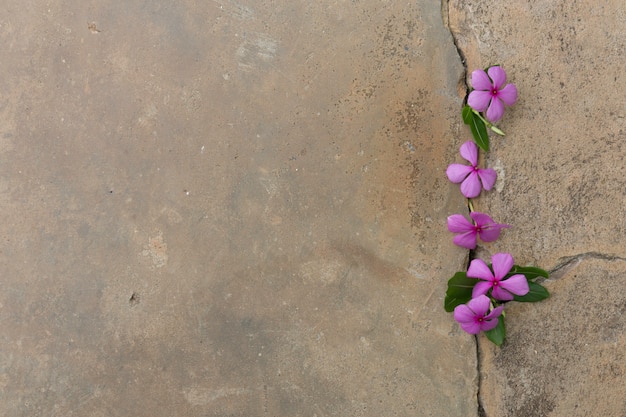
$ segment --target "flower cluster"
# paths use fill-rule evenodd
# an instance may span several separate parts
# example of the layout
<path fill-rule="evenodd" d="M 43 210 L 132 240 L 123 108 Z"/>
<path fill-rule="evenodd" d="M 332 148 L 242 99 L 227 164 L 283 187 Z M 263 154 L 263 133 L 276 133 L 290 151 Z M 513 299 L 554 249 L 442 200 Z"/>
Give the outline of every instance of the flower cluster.
<path fill-rule="evenodd" d="M 548 291 L 540 284 L 534 281 L 538 278 L 548 278 L 548 273 L 540 268 L 516 266 L 510 253 L 496 253 L 491 258 L 491 264 L 486 264 L 482 259 L 472 259 L 466 272 L 459 271 L 449 280 L 444 305 L 446 311 L 451 312 L 463 330 L 471 334 L 485 333 L 488 339 L 500 346 L 505 338 L 504 315 L 504 303 L 509 301 L 532 302 L 543 300 L 549 296 Z M 500 66 L 493 66 L 485 70 L 477 70 L 472 73 L 472 83 L 474 90 L 470 92 L 467 103 L 462 112 L 464 122 L 470 126 L 474 141 L 467 141 L 460 148 L 460 154 L 469 164 L 452 163 L 445 172 L 450 182 L 460 184 L 460 191 L 467 199 L 477 198 L 483 190 L 490 191 L 495 184 L 498 175 L 492 168 L 479 168 L 479 148 L 486 152 L 490 151 L 488 129 L 500 135 L 505 134 L 493 124 L 504 116 L 505 105 L 512 106 L 517 100 L 518 91 L 514 84 L 506 84 L 506 73 Z M 455 214 L 448 217 L 447 223 L 449 231 L 456 234 L 453 239 L 454 244 L 470 250 L 476 249 L 478 239 L 484 242 L 493 242 L 498 239 L 502 230 L 511 225 L 497 223 L 488 214 L 474 211 L 472 203 L 468 200 L 471 221 L 461 214 Z"/>

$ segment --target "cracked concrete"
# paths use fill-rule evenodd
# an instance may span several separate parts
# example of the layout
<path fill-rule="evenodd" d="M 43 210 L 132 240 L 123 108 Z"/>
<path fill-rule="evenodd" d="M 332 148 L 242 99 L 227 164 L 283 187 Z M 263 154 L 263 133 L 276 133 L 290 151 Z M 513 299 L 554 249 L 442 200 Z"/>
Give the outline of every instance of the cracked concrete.
<path fill-rule="evenodd" d="M 460 47 L 455 28 L 450 25 L 450 0 L 444 0 L 442 3 L 442 14 L 445 26 L 450 32 L 458 56 L 463 66 L 463 75 L 459 82 L 458 86 L 459 96 L 463 97 L 465 103 L 470 90 L 468 82 L 468 70 L 464 50 Z M 480 390 L 482 385 L 481 376 L 481 352 L 478 340 L 478 336 L 474 337 L 476 345 L 476 386 L 476 396 L 477 408 L 476 415 L 479 417 L 486 417 Z M 467 260 L 465 269 L 469 268 L 471 261 L 477 257 L 475 249 L 467 251 Z M 473 211 L 468 199 L 467 210 L 469 212 Z"/>
<path fill-rule="evenodd" d="M 481 0 L 408 3 L 370 0 L 322 3 L 232 0 L 161 2 L 134 0 L 24 2 L 8 0 L 0 24 L 2 54 L 0 88 L 0 200 L 3 216 L 0 252 L 0 414 L 8 416 L 331 416 L 624 416 L 624 305 L 626 194 L 623 50 L 625 9 L 621 1 L 578 1 L 488 2 Z M 448 183 L 444 170 L 470 135 L 460 119 L 466 70 L 500 62 L 520 89 L 520 101 L 501 121 L 507 137 L 495 140 L 485 162 L 500 172 L 495 191 L 476 200 L 476 207 L 513 226 L 497 242 L 478 248 L 477 257 L 504 250 L 513 253 L 517 262 L 552 269 L 553 277 L 545 283 L 554 297 L 539 304 L 507 306 L 508 342 L 500 349 L 463 333 L 442 307 L 446 279 L 466 265 L 468 253 L 451 245 L 445 217 L 467 210 L 457 187 Z"/>
<path fill-rule="evenodd" d="M 507 341 L 500 350 L 479 336 L 480 401 L 486 416 L 581 416 L 594 415 L 621 416 L 625 414 L 623 353 L 626 349 L 624 337 L 623 300 L 626 248 L 623 237 L 626 230 L 626 173 L 624 164 L 626 132 L 623 101 L 626 78 L 621 70 L 626 34 L 622 24 L 626 13 L 623 2 L 559 1 L 511 2 L 461 1 L 453 0 L 449 2 L 450 26 L 470 70 L 498 63 L 504 67 L 521 92 L 517 105 L 508 110 L 500 125 L 507 134 L 504 138 L 492 138 L 492 150 L 486 157 L 487 165 L 498 168 L 499 178 L 494 191 L 475 201 L 476 209 L 490 213 L 498 221 L 514 225 L 496 242 L 481 246 L 475 254 L 484 258 L 498 251 L 511 252 L 519 264 L 533 264 L 552 271 L 552 277 L 544 283 L 553 296 L 540 304 L 507 304 Z"/>
<path fill-rule="evenodd" d="M 516 304 L 507 307 L 507 344 L 500 350 L 493 349 L 485 343 L 481 343 L 482 400 L 488 415 L 519 416 L 576 416 L 591 415 L 622 416 L 626 406 L 626 388 L 623 382 L 626 371 L 624 356 L 626 321 L 626 304 L 620 289 L 626 285 L 625 265 L 593 257 L 579 259 L 578 264 L 556 280 L 546 283 L 552 294 L 550 301 L 532 306 Z"/>
<path fill-rule="evenodd" d="M 626 261 L 626 258 L 609 254 L 606 254 L 594 252 L 589 252 L 561 258 L 556 266 L 550 270 L 550 279 L 554 280 L 560 278 L 572 269 L 578 266 L 582 261 L 590 259 L 597 259 L 611 262 L 616 261 Z"/>

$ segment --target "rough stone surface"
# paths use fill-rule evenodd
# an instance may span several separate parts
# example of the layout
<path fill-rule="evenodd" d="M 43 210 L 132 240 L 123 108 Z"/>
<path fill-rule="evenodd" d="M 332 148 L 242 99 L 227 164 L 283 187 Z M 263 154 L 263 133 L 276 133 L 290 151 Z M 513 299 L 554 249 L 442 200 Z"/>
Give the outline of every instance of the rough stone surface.
<path fill-rule="evenodd" d="M 499 125 L 507 134 L 506 138 L 492 137 L 492 151 L 486 157 L 486 163 L 500 172 L 495 191 L 484 195 L 474 203 L 476 208 L 489 213 L 498 221 L 514 225 L 496 242 L 484 246 L 477 252 L 482 258 L 499 251 L 511 252 L 518 264 L 533 264 L 555 272 L 555 279 L 546 283 L 554 297 L 539 304 L 507 305 L 508 342 L 500 349 L 493 347 L 484 338 L 480 339 L 482 380 L 480 392 L 486 416 L 573 416 L 594 415 L 625 416 L 622 354 L 626 350 L 622 315 L 624 309 L 620 296 L 626 287 L 624 262 L 615 260 L 626 258 L 625 232 L 626 174 L 626 126 L 623 98 L 626 94 L 626 76 L 622 69 L 626 38 L 624 1 L 564 1 L 500 2 L 452 0 L 450 4 L 450 24 L 469 71 L 498 63 L 504 67 L 520 92 L 519 102 L 507 112 Z"/>
<path fill-rule="evenodd" d="M 488 249 L 494 252 L 504 248 L 516 254 L 521 263 L 534 263 L 549 269 L 559 264 L 561 258 L 594 251 L 601 253 L 623 255 L 626 250 L 622 237 L 626 231 L 626 218 L 623 214 L 626 201 L 626 166 L 623 162 L 626 151 L 626 122 L 623 99 L 626 88 L 626 75 L 621 67 L 623 52 L 626 48 L 626 30 L 621 23 L 626 16 L 624 2 L 617 0 L 597 4 L 591 1 L 542 1 L 529 2 L 503 2 L 496 5 L 486 1 L 452 1 L 450 23 L 467 63 L 468 72 L 497 63 L 507 70 L 510 81 L 515 82 L 520 93 L 518 104 L 508 110 L 499 125 L 508 136 L 492 138 L 492 151 L 486 156 L 487 164 L 500 171 L 495 193 L 487 194 L 475 203 L 478 208 L 497 214 L 497 220 L 515 225 Z"/>
<path fill-rule="evenodd" d="M 446 279 L 464 266 L 467 253 L 452 246 L 444 225 L 447 215 L 465 209 L 458 188 L 445 180 L 445 167 L 456 155 L 460 133 L 458 82 L 464 72 L 437 2 L 384 2 L 200 1 L 157 2 L 136 0 L 22 2 L 6 0 L 0 23 L 0 96 L 0 200 L 2 217 L 0 254 L 0 415 L 10 416 L 476 416 L 477 371 L 474 339 L 462 333 L 442 307 Z"/>
<path fill-rule="evenodd" d="M 507 306 L 507 314 L 512 318 L 507 323 L 507 344 L 502 350 L 494 349 L 487 343 L 481 343 L 482 371 L 481 395 L 488 416 L 621 416 L 626 415 L 626 359 L 626 305 L 621 288 L 626 288 L 626 259 L 604 259 L 592 256 L 576 259 L 564 269 L 555 273 L 549 287 L 553 295 L 550 301 L 530 306 L 519 303 Z"/>

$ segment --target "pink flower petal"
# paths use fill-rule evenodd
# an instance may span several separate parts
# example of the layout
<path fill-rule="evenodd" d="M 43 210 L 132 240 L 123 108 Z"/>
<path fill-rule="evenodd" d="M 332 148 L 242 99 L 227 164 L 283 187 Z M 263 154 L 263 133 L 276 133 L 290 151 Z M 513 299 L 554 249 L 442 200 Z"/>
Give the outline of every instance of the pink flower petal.
<path fill-rule="evenodd" d="M 492 189 L 497 179 L 497 175 L 496 171 L 490 168 L 480 169 L 476 172 L 480 178 L 483 188 L 488 191 Z"/>
<path fill-rule="evenodd" d="M 502 100 L 506 105 L 511 106 L 515 104 L 517 100 L 518 94 L 517 88 L 516 88 L 515 84 L 508 84 L 498 92 L 498 98 Z"/>
<path fill-rule="evenodd" d="M 494 224 L 496 223 L 483 227 L 478 233 L 481 240 L 485 242 L 492 242 L 498 239 L 502 228 L 508 228 L 511 226 L 504 224 Z"/>
<path fill-rule="evenodd" d="M 478 148 L 476 144 L 472 141 L 468 141 L 461 145 L 460 149 L 460 153 L 462 157 L 468 161 L 472 166 L 476 166 L 478 161 Z"/>
<path fill-rule="evenodd" d="M 506 72 L 499 66 L 493 66 L 488 69 L 488 74 L 492 81 L 495 88 L 499 90 L 506 82 Z"/>
<path fill-rule="evenodd" d="M 481 326 L 477 321 L 473 321 L 471 322 L 459 323 L 461 328 L 466 332 L 470 334 L 478 334 L 481 330 Z"/>
<path fill-rule="evenodd" d="M 467 198 L 474 198 L 478 196 L 482 190 L 482 186 L 477 173 L 472 171 L 467 177 L 461 184 L 460 189 L 461 193 Z"/>
<path fill-rule="evenodd" d="M 492 94 L 488 91 L 475 90 L 470 93 L 468 99 L 468 105 L 473 109 L 479 112 L 485 111 L 488 107 L 492 99 Z"/>
<path fill-rule="evenodd" d="M 474 312 L 476 316 L 481 317 L 485 316 L 490 307 L 490 301 L 488 297 L 484 296 L 480 296 L 476 297 L 473 297 L 466 305 Z"/>
<path fill-rule="evenodd" d="M 472 334 L 476 334 L 480 332 L 480 325 L 477 319 L 477 314 L 467 305 L 460 305 L 455 308 L 453 315 L 454 319 L 458 322 L 461 328 L 468 333 Z"/>
<path fill-rule="evenodd" d="M 491 89 L 492 85 L 491 81 L 486 72 L 481 69 L 479 69 L 472 72 L 471 79 L 472 85 L 475 90 L 485 90 L 489 91 Z"/>
<path fill-rule="evenodd" d="M 446 171 L 446 174 L 449 180 L 454 183 L 459 183 L 463 181 L 472 171 L 473 173 L 473 167 L 467 165 L 457 164 L 450 164 Z"/>
<path fill-rule="evenodd" d="M 492 287 L 492 282 L 490 281 L 479 281 L 473 288 L 472 293 L 472 297 L 477 297 L 483 295 L 485 295 Z"/>
<path fill-rule="evenodd" d="M 484 317 L 485 319 L 486 320 L 496 318 L 500 316 L 504 308 L 504 306 L 501 306 L 494 308 L 489 314 Z"/>
<path fill-rule="evenodd" d="M 529 287 L 528 282 L 525 276 L 520 274 L 517 274 L 512 276 L 505 280 L 501 281 L 500 286 L 506 290 L 516 295 L 521 296 L 526 295 L 529 291 Z"/>
<path fill-rule="evenodd" d="M 458 214 L 454 214 L 447 218 L 447 224 L 449 232 L 457 233 L 461 233 L 470 231 L 474 231 L 474 225 L 469 221 L 462 215 Z"/>
<path fill-rule="evenodd" d="M 499 98 L 495 97 L 491 102 L 485 114 L 486 119 L 491 122 L 494 123 L 500 120 L 504 114 L 504 104 Z"/>
<path fill-rule="evenodd" d="M 499 286 L 495 287 L 494 286 L 491 294 L 495 299 L 503 301 L 509 301 L 514 299 L 513 295 L 511 293 L 504 289 Z"/>
<path fill-rule="evenodd" d="M 484 320 L 480 326 L 480 327 L 482 331 L 488 331 L 493 329 L 493 328 L 497 327 L 498 323 L 498 318 L 494 318 L 496 319 Z"/>
<path fill-rule="evenodd" d="M 458 322 L 461 323 L 473 322 L 476 316 L 475 312 L 470 309 L 467 305 L 463 304 L 455 307 L 453 314 L 454 319 Z"/>
<path fill-rule="evenodd" d="M 477 227 L 482 227 L 482 226 L 495 223 L 495 221 L 488 215 L 484 213 L 478 212 L 472 212 L 471 211 L 470 216 L 475 222 Z"/>
<path fill-rule="evenodd" d="M 467 249 L 475 249 L 477 244 L 476 237 L 476 231 L 470 231 L 455 236 L 452 242 L 458 246 L 463 247 Z"/>
<path fill-rule="evenodd" d="M 491 258 L 492 262 L 492 266 L 494 273 L 494 275 L 497 280 L 501 280 L 511 269 L 513 267 L 514 263 L 513 257 L 508 253 L 495 253 Z"/>
<path fill-rule="evenodd" d="M 491 281 L 494 277 L 492 272 L 482 259 L 473 259 L 467 271 L 467 276 L 473 278 L 477 278 L 489 281 Z"/>

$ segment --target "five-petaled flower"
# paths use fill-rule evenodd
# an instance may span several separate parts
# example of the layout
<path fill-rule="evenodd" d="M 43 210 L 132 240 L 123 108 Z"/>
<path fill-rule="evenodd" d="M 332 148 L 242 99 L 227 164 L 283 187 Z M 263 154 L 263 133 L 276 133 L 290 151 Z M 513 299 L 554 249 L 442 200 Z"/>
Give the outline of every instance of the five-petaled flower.
<path fill-rule="evenodd" d="M 521 274 L 516 274 L 506 279 L 504 279 L 513 267 L 514 263 L 513 257 L 508 253 L 496 253 L 491 257 L 493 272 L 482 259 L 473 259 L 467 271 L 467 277 L 472 278 L 477 278 L 482 280 L 475 285 L 472 292 L 472 297 L 475 298 L 486 293 L 491 289 L 491 295 L 495 300 L 509 301 L 514 299 L 514 295 L 523 296 L 529 292 L 529 287 L 528 282 L 525 276 Z"/>
<path fill-rule="evenodd" d="M 494 123 L 501 119 L 504 113 L 504 104 L 511 106 L 517 101 L 518 92 L 515 84 L 505 84 L 506 80 L 506 73 L 500 66 L 493 66 L 488 69 L 487 73 L 481 69 L 472 72 L 472 85 L 474 89 L 469 95 L 468 100 L 468 105 L 478 112 L 483 112 L 486 110 L 485 116 L 487 120 Z"/>
<path fill-rule="evenodd" d="M 463 216 L 459 214 L 452 215 L 448 217 L 447 221 L 449 232 L 458 233 L 453 239 L 453 243 L 459 246 L 469 249 L 475 249 L 477 244 L 477 237 L 486 242 L 492 242 L 498 239 L 502 228 L 509 228 L 511 225 L 496 223 L 491 217 L 484 213 L 476 212 L 471 212 L 470 216 L 475 223 L 470 222 Z"/>
<path fill-rule="evenodd" d="M 478 159 L 478 149 L 475 143 L 471 141 L 466 141 L 460 148 L 460 153 L 462 157 L 468 161 L 472 165 L 453 164 L 449 165 L 446 172 L 447 176 L 452 183 L 461 183 L 460 189 L 462 194 L 467 198 L 474 198 L 478 196 L 483 188 L 488 191 L 492 188 L 495 183 L 497 176 L 495 170 L 489 168 L 483 169 L 477 167 Z"/>
<path fill-rule="evenodd" d="M 482 331 L 489 331 L 496 327 L 504 306 L 496 307 L 487 314 L 490 308 L 491 300 L 484 294 L 472 299 L 466 304 L 458 305 L 454 310 L 453 316 L 463 330 L 471 334 L 476 334 Z"/>

